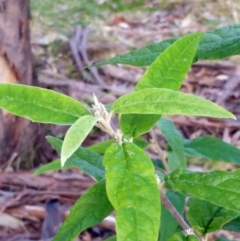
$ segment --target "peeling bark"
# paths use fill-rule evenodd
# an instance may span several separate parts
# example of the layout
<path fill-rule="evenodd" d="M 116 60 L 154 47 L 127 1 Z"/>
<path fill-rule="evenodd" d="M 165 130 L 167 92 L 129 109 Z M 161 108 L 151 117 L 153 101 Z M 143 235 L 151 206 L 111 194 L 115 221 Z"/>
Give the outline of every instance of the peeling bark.
<path fill-rule="evenodd" d="M 36 85 L 37 81 L 33 77 L 33 60 L 31 52 L 29 29 L 30 16 L 29 7 L 29 0 L 0 0 L 0 82 L 15 83 L 30 85 Z M 28 120 L 11 115 L 5 111 L 0 111 L 0 168 L 10 164 L 16 157 L 20 157 L 23 153 L 25 154 L 31 149 L 37 134 L 38 126 Z"/>

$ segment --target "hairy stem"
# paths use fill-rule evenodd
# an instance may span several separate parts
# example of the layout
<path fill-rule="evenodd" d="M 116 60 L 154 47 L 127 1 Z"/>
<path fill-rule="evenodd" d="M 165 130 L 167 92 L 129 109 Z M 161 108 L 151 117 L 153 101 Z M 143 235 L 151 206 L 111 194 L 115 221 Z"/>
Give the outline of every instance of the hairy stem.
<path fill-rule="evenodd" d="M 161 191 L 161 201 L 162 203 L 168 210 L 180 225 L 184 230 L 186 230 L 190 229 L 190 228 L 183 218 L 178 212 L 176 209 L 167 197 L 163 191 Z"/>
<path fill-rule="evenodd" d="M 170 201 L 162 190 L 161 191 L 161 201 L 163 205 L 172 215 L 179 224 L 183 229 L 185 233 L 185 234 L 189 234 L 189 230 L 200 240 L 201 240 L 192 230 L 188 224 L 187 224 L 183 218 L 176 209 Z"/>
<path fill-rule="evenodd" d="M 166 160 L 166 157 L 164 152 L 161 148 L 158 143 L 154 132 L 152 128 L 150 132 L 153 142 L 154 141 L 155 146 L 156 144 L 156 148 L 158 152 L 159 157 L 162 161 L 164 167 L 167 173 L 170 173 L 170 170 L 168 164 Z"/>
<path fill-rule="evenodd" d="M 203 239 L 203 241 L 208 241 L 208 235 L 207 233 Z"/>

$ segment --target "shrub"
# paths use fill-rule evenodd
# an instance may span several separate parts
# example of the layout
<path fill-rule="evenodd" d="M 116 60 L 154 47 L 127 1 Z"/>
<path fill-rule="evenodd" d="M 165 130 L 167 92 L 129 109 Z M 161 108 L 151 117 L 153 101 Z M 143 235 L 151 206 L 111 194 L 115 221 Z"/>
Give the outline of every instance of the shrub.
<path fill-rule="evenodd" d="M 233 114 L 212 102 L 196 96 L 180 92 L 179 90 L 193 62 L 202 59 L 218 59 L 240 53 L 240 25 L 232 25 L 211 32 L 190 34 L 179 38 L 169 39 L 95 64 L 95 66 L 117 63 L 130 64 L 140 66 L 150 65 L 132 92 L 121 97 L 112 104 L 110 114 L 94 95 L 93 110 L 89 110 L 76 100 L 56 92 L 36 87 L 8 84 L 0 84 L 0 107 L 16 115 L 21 116 L 40 123 L 51 123 L 70 126 L 63 141 L 54 137 L 48 136 L 47 140 L 61 155 L 61 159 L 56 160 L 40 168 L 34 174 L 39 174 L 52 170 L 63 168 L 76 167 L 95 178 L 96 184 L 89 188 L 74 204 L 69 214 L 53 241 L 72 241 L 80 232 L 100 222 L 114 210 L 116 210 L 116 227 L 117 235 L 108 240 L 134 241 L 198 240 L 208 234 L 222 228 L 239 231 L 238 223 L 240 208 L 240 189 L 239 185 L 240 171 L 214 171 L 206 173 L 191 172 L 187 170 L 187 156 L 203 157 L 213 161 L 218 160 L 240 165 L 240 149 L 211 136 L 206 136 L 190 140 L 184 140 L 172 121 L 163 117 L 176 114 L 195 116 L 204 116 L 218 118 L 236 118 Z M 163 167 L 155 171 L 153 162 L 144 151 L 145 143 L 139 136 L 150 131 L 155 125 L 160 129 L 169 146 L 167 155 L 161 155 Z M 110 134 L 111 140 L 87 148 L 79 147 L 94 125 Z M 119 124 L 121 131 L 114 130 L 111 126 L 112 113 L 121 115 Z M 191 197 L 188 201 L 187 219 L 190 227 L 183 218 L 183 214 L 187 196 Z"/>

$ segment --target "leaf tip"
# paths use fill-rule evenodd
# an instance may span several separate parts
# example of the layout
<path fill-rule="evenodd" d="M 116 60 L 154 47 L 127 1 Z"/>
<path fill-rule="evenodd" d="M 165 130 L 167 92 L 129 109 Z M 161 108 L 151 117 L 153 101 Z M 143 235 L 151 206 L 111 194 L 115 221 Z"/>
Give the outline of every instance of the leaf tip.
<path fill-rule="evenodd" d="M 232 115 L 232 119 L 237 120 L 236 116 L 234 115 Z"/>
<path fill-rule="evenodd" d="M 61 157 L 61 167 L 64 167 L 65 161 L 66 163 L 67 158 L 63 157 Z"/>
<path fill-rule="evenodd" d="M 38 176 L 39 174 L 38 170 L 37 170 L 35 171 L 34 171 L 32 175 L 34 176 Z"/>
<path fill-rule="evenodd" d="M 229 113 L 228 118 L 230 118 L 236 120 L 237 120 L 236 116 L 234 114 L 230 112 Z"/>
<path fill-rule="evenodd" d="M 48 140 L 49 140 L 53 137 L 49 135 L 48 135 L 44 137 Z"/>

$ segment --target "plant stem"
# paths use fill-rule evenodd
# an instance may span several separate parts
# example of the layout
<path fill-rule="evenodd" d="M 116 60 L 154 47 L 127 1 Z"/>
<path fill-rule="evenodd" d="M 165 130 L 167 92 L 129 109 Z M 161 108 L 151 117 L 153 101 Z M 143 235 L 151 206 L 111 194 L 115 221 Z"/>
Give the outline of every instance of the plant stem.
<path fill-rule="evenodd" d="M 184 230 L 190 229 L 190 228 L 183 218 L 178 212 L 176 209 L 169 200 L 163 191 L 161 191 L 161 201 L 162 203 L 168 210 L 180 225 Z"/>
<path fill-rule="evenodd" d="M 206 234 L 203 240 L 206 241 L 208 241 L 208 234 Z"/>
<path fill-rule="evenodd" d="M 166 157 L 164 152 L 161 148 L 158 143 L 154 132 L 152 128 L 150 132 L 150 133 L 155 145 L 156 145 L 156 148 L 158 152 L 159 156 L 162 161 L 164 167 L 167 173 L 170 173 L 170 171 L 167 161 L 166 162 Z"/>
<path fill-rule="evenodd" d="M 191 230 L 194 235 L 200 240 L 201 240 L 192 230 L 179 213 L 173 205 L 169 200 L 163 191 L 161 189 L 161 201 L 164 206 L 172 215 L 179 224 L 183 229 L 186 234 L 188 234 L 189 233 L 185 230 Z"/>

